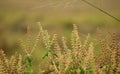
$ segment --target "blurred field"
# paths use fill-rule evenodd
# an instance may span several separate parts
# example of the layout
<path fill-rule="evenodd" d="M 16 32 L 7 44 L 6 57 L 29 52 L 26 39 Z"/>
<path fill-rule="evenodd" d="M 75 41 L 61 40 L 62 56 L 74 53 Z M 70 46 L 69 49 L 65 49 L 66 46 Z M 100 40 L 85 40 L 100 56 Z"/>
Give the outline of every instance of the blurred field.
<path fill-rule="evenodd" d="M 103 29 L 106 31 L 118 30 L 119 33 L 120 31 L 120 22 L 118 22 L 105 14 L 94 8 L 85 3 L 80 0 L 0 0 L 0 48 L 2 48 L 5 52 L 6 53 L 10 55 L 15 52 L 17 51 L 21 51 L 20 45 L 19 41 L 17 40 L 22 39 L 26 43 L 27 35 L 26 34 L 27 29 L 27 25 L 31 25 L 31 29 L 32 41 L 34 44 L 34 40 L 38 31 L 38 25 L 35 23 L 40 21 L 44 28 L 46 28 L 51 34 L 53 33 L 57 33 L 61 36 L 66 36 L 69 38 L 71 30 L 72 30 L 72 24 L 78 24 L 79 30 L 79 31 L 83 36 L 88 34 L 89 33 L 93 35 L 93 38 L 96 34 L 96 30 L 98 27 Z M 100 1 L 92 0 L 88 0 L 88 1 L 101 8 L 105 10 L 116 17 L 120 19 L 120 0 L 98 0 Z M 38 53 L 45 52 L 43 51 L 41 46 L 41 51 L 39 48 L 35 49 L 39 51 L 35 51 L 35 56 L 39 58 L 43 55 L 41 53 L 40 56 L 36 56 L 40 54 Z"/>

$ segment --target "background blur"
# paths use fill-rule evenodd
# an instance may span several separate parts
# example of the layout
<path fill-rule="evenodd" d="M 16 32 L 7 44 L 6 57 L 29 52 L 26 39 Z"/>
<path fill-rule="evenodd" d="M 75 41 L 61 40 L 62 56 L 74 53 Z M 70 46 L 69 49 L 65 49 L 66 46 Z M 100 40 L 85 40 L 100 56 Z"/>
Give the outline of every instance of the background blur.
<path fill-rule="evenodd" d="M 0 48 L 4 49 L 5 53 L 9 54 L 10 55 L 15 52 L 18 51 L 20 51 L 20 44 L 18 40 L 21 39 L 24 41 L 22 42 L 26 42 L 26 29 L 27 25 L 31 25 L 31 34 L 33 38 L 33 43 L 36 36 L 36 35 L 38 32 L 38 24 L 37 26 L 36 22 L 41 22 L 42 26 L 49 31 L 51 32 L 49 33 L 59 33 L 59 35 L 64 36 L 62 35 L 69 37 L 70 33 L 72 29 L 72 24 L 77 24 L 79 27 L 79 32 L 85 35 L 88 33 L 90 33 L 94 35 L 96 31 L 96 28 L 99 27 L 109 31 L 110 30 L 118 30 L 119 32 L 120 26 L 120 22 L 118 22 L 107 15 L 92 7 L 85 3 L 80 0 L 0 0 Z M 116 17 L 120 19 L 120 0 L 86 0 L 101 8 L 105 10 Z M 43 51 L 38 48 L 38 51 L 35 52 L 37 53 L 36 55 Z"/>

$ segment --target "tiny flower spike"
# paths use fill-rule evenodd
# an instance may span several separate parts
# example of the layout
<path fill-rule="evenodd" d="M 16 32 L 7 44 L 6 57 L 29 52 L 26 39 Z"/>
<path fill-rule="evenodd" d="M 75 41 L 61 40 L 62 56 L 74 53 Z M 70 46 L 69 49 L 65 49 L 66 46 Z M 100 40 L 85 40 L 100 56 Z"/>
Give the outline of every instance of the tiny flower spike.
<path fill-rule="evenodd" d="M 67 44 L 66 38 L 64 37 L 62 37 L 62 42 L 64 51 L 65 51 L 69 50 Z"/>
<path fill-rule="evenodd" d="M 78 49 L 78 45 L 80 44 L 80 38 L 78 33 L 78 29 L 76 25 L 77 24 L 73 24 L 73 29 L 71 37 L 71 45 L 73 50 Z"/>
<path fill-rule="evenodd" d="M 9 74 L 9 71 L 8 60 L 5 55 L 3 50 L 1 48 L 0 53 L 0 68 L 1 66 L 0 70 L 2 73 L 3 74 Z"/>

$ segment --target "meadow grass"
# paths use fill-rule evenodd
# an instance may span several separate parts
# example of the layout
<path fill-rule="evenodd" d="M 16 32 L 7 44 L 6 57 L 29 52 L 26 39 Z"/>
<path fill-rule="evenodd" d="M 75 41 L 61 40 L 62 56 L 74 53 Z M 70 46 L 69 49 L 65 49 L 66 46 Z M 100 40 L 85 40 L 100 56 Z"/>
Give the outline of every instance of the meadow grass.
<path fill-rule="evenodd" d="M 81 40 L 81 38 L 79 34 L 77 25 L 75 24 L 73 24 L 73 29 L 71 33 L 71 39 L 69 40 L 65 37 L 60 37 L 59 35 L 55 34 L 53 36 L 49 34 L 47 30 L 44 30 L 39 22 L 38 21 L 39 28 L 39 32 L 32 46 L 34 47 L 32 47 L 28 44 L 31 43 L 30 36 L 31 38 L 30 31 L 30 26 L 28 26 L 27 31 L 28 35 L 27 41 L 27 45 L 23 44 L 23 43 L 21 40 L 22 49 L 24 53 L 16 53 L 8 59 L 2 49 L 0 51 L 0 74 L 36 74 L 35 71 L 33 61 L 37 59 L 34 59 L 33 54 L 36 49 L 37 45 L 39 45 L 39 42 L 43 44 L 44 44 L 44 48 L 46 51 L 42 58 L 42 59 L 39 64 L 39 67 L 37 66 L 39 70 L 38 69 L 37 74 L 120 74 L 120 39 L 119 34 L 115 32 L 113 34 L 112 32 L 107 34 L 107 36 L 103 38 L 102 33 L 102 31 L 98 29 L 98 37 L 96 40 L 98 43 L 99 48 L 98 46 L 96 49 L 95 42 L 91 40 L 91 37 L 89 33 L 84 40 Z M 96 51 L 99 51 L 97 54 Z"/>

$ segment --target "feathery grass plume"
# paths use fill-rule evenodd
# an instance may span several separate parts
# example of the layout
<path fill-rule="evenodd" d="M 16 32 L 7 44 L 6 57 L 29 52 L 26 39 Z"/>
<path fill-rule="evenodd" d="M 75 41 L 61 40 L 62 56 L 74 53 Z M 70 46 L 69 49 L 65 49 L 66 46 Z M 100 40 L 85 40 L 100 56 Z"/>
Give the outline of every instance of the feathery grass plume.
<path fill-rule="evenodd" d="M 70 56 L 71 57 L 71 65 L 68 67 L 68 73 L 70 71 L 71 73 L 75 73 L 76 70 L 75 70 L 76 69 L 76 66 L 77 64 L 76 64 L 78 58 L 77 58 L 77 52 L 80 44 L 80 38 L 79 39 L 78 28 L 77 27 L 76 24 L 73 24 L 73 29 L 71 34 L 71 53 L 70 53 L 71 55 Z M 70 63 L 70 62 L 69 63 Z M 71 71 L 70 70 L 71 70 Z"/>
<path fill-rule="evenodd" d="M 59 51 L 55 50 L 57 48 L 53 45 L 55 45 L 56 38 L 56 34 L 55 33 L 50 41 L 51 41 L 50 48 L 49 46 L 45 54 L 42 58 L 44 59 L 46 56 L 48 59 L 48 63 L 50 64 L 47 64 L 48 70 L 44 70 L 44 72 L 41 72 L 44 74 L 45 72 L 45 74 L 49 72 L 50 73 L 58 73 L 59 71 L 58 70 L 58 66 L 56 64 L 56 60 L 58 57 L 57 53 L 54 53 Z M 45 43 L 44 41 L 43 43 Z M 58 46 L 57 45 L 57 47 L 58 47 Z M 45 46 L 45 48 L 46 48 L 46 47 Z M 54 50 L 54 48 L 55 48 L 55 49 Z"/>
<path fill-rule="evenodd" d="M 64 37 L 62 37 L 62 43 L 64 51 L 69 50 L 67 44 L 66 38 Z"/>
<path fill-rule="evenodd" d="M 64 67 L 63 65 L 64 69 L 64 71 L 63 69 L 64 73 L 66 73 L 69 66 L 72 60 L 71 57 L 71 50 L 68 48 L 66 39 L 64 38 L 66 37 L 62 37 L 62 42 L 64 51 L 63 49 L 63 56 L 64 54 L 63 59 L 63 63 Z"/>
<path fill-rule="evenodd" d="M 40 36 L 41 31 L 41 27 L 38 23 L 39 29 L 39 31 L 36 37 L 35 42 L 32 46 L 33 47 L 29 47 L 32 45 L 30 45 L 31 41 L 31 34 L 30 29 L 30 25 L 27 26 L 27 44 L 25 45 L 21 39 L 20 42 L 22 48 L 24 52 L 27 56 L 31 56 L 31 55 L 35 49 L 40 39 L 41 34 Z"/>
<path fill-rule="evenodd" d="M 62 37 L 62 40 L 63 52 L 62 51 L 63 55 L 70 55 L 68 57 L 71 55 L 71 51 L 68 47 L 67 42 L 65 37 Z"/>
<path fill-rule="evenodd" d="M 53 46 L 53 50 L 59 55 L 57 56 L 61 56 L 61 49 L 57 40 L 59 40 L 57 38 L 57 34 L 55 34 L 54 37 Z"/>
<path fill-rule="evenodd" d="M 32 63 L 33 59 L 32 58 L 32 54 L 34 51 L 40 39 L 41 34 L 40 36 L 41 31 L 41 27 L 38 23 L 39 27 L 39 32 L 37 36 L 36 37 L 35 43 L 31 46 L 33 47 L 30 47 L 31 39 L 30 41 L 31 36 L 30 31 L 30 26 L 28 24 L 27 31 L 28 38 L 27 41 L 27 45 L 24 45 L 22 41 L 21 40 L 21 44 L 25 54 L 27 54 L 25 56 L 25 60 L 24 61 L 26 65 L 27 69 L 27 71 L 23 73 L 31 73 L 29 74 L 33 73 L 33 68 Z"/>
<path fill-rule="evenodd" d="M 111 56 L 110 50 L 108 46 L 108 42 L 107 41 L 108 37 L 107 40 L 105 36 L 103 39 L 102 35 L 102 31 L 99 29 L 97 29 L 98 35 L 98 40 L 100 47 L 99 55 L 100 54 L 99 56 L 96 56 L 96 60 L 97 72 L 100 73 L 105 73 L 106 71 L 104 70 L 107 70 L 108 66 L 106 65 L 110 64 L 110 58 L 111 60 L 110 54 Z"/>
<path fill-rule="evenodd" d="M 10 74 L 16 74 L 17 73 L 17 69 L 18 59 L 18 53 L 17 53 L 11 58 L 10 65 Z"/>
<path fill-rule="evenodd" d="M 28 25 L 27 28 L 27 45 L 20 39 L 19 41 L 22 49 L 24 53 L 28 56 L 32 55 L 30 54 L 31 52 L 30 48 L 30 44 L 28 43 L 31 43 L 30 37 L 31 39 L 30 30 L 30 25 Z"/>
<path fill-rule="evenodd" d="M 57 38 L 57 34 L 54 35 L 53 48 L 52 58 L 53 62 L 52 60 L 55 71 L 55 73 L 61 74 L 59 73 L 61 73 L 60 69 L 61 71 L 62 58 L 63 58 L 61 53 L 61 49 L 57 40 L 59 40 Z"/>
<path fill-rule="evenodd" d="M 83 46 L 84 47 L 88 46 L 89 42 L 90 34 L 88 32 L 88 35 L 87 35 L 85 40 Z"/>
<path fill-rule="evenodd" d="M 22 50 L 26 55 L 27 53 L 26 48 L 27 50 L 26 45 L 21 38 L 20 40 L 19 38 L 19 42 Z"/>
<path fill-rule="evenodd" d="M 109 69 L 110 71 L 110 68 L 111 60 L 110 62 L 111 58 L 111 53 L 109 47 L 107 47 L 107 45 L 104 47 L 102 47 L 106 49 L 101 49 L 101 55 L 99 59 L 98 57 L 99 61 L 99 68 L 105 73 L 110 73 Z M 105 44 L 107 44 L 106 42 Z"/>
<path fill-rule="evenodd" d="M 117 33 L 112 33 L 111 36 L 112 41 L 111 39 L 110 49 L 112 50 L 111 54 L 112 53 L 111 57 L 111 61 L 113 64 L 114 68 L 114 72 L 112 73 L 119 73 L 120 72 L 118 68 L 120 67 L 119 65 L 120 63 L 120 45 L 119 44 L 120 38 Z"/>
<path fill-rule="evenodd" d="M 17 70 L 18 74 L 22 74 L 23 70 L 23 62 L 22 57 L 19 53 L 18 59 L 18 63 Z"/>
<path fill-rule="evenodd" d="M 46 49 L 50 49 L 51 45 L 50 36 L 47 31 L 48 30 L 43 30 L 42 26 L 41 25 L 39 21 L 38 24 L 40 28 L 41 36 L 45 45 Z"/>
<path fill-rule="evenodd" d="M 80 42 L 80 38 L 78 33 L 78 29 L 76 25 L 77 24 L 73 24 L 73 29 L 71 37 L 71 43 L 72 51 L 71 49 L 72 53 L 72 56 L 73 54 L 72 58 L 79 59 L 77 58 L 78 54 L 77 56 L 78 52 L 76 51 L 79 51 L 79 47 L 81 46 Z"/>
<path fill-rule="evenodd" d="M 48 56 L 51 51 L 51 48 L 53 44 L 53 42 L 55 38 L 55 33 L 52 38 L 48 33 L 47 30 L 44 30 L 41 25 L 39 21 L 38 23 L 40 27 L 40 31 L 42 39 L 46 49 L 47 49 L 47 50 L 44 56 L 42 57 L 43 59 L 47 56 Z"/>
<path fill-rule="evenodd" d="M 120 42 L 117 44 L 119 45 L 119 49 L 117 53 L 119 60 L 117 61 L 120 61 Z M 117 72 L 120 73 L 120 62 L 118 63 Z M 119 36 L 119 38 L 120 38 L 120 37 Z"/>
<path fill-rule="evenodd" d="M 0 51 L 0 63 L 1 69 L 0 67 L 0 72 L 2 72 L 2 74 L 9 74 L 9 69 L 8 60 L 5 55 L 3 50 L 1 48 Z"/>
<path fill-rule="evenodd" d="M 87 74 L 88 73 L 89 74 L 89 73 L 96 74 L 96 70 L 94 69 L 96 69 L 95 64 L 94 51 L 94 47 L 92 41 L 89 45 L 88 51 L 87 52 L 87 56 L 85 57 L 83 67 Z"/>
<path fill-rule="evenodd" d="M 78 45 L 80 44 L 80 40 L 78 32 L 78 28 L 77 28 L 76 24 L 73 24 L 73 29 L 71 37 L 71 42 L 72 50 L 78 49 Z"/>
<path fill-rule="evenodd" d="M 23 62 L 22 57 L 20 54 L 16 53 L 14 53 L 16 54 L 12 56 L 9 61 L 9 67 L 10 71 L 9 74 L 21 74 L 24 70 L 23 69 L 23 65 L 22 60 Z"/>
<path fill-rule="evenodd" d="M 87 55 L 87 52 L 89 48 L 89 42 L 90 44 L 89 37 L 90 39 L 90 34 L 88 34 L 85 39 L 83 44 L 80 46 L 79 47 L 79 55 L 82 63 L 84 59 Z"/>
<path fill-rule="evenodd" d="M 39 27 L 41 36 L 46 49 L 50 50 L 51 45 L 50 44 L 51 40 L 50 42 L 50 36 L 47 31 L 48 30 L 44 30 L 43 27 L 42 27 L 40 22 L 38 22 Z"/>

